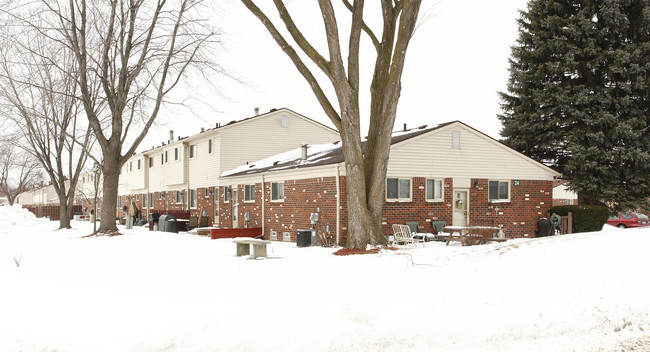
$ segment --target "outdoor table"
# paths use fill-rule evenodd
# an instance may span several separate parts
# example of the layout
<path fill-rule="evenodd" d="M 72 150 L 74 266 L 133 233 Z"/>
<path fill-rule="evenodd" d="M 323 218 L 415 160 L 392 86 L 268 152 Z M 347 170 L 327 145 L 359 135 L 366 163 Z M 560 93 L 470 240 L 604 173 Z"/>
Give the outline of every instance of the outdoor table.
<path fill-rule="evenodd" d="M 443 231 L 451 233 L 451 235 L 446 235 L 438 236 L 438 238 L 445 240 L 447 246 L 452 241 L 456 241 L 461 242 L 462 246 L 468 246 L 481 244 L 485 244 L 492 241 L 497 241 L 501 242 L 507 240 L 504 238 L 495 238 L 493 234 L 497 232 L 502 235 L 502 227 L 478 226 L 446 226 Z"/>

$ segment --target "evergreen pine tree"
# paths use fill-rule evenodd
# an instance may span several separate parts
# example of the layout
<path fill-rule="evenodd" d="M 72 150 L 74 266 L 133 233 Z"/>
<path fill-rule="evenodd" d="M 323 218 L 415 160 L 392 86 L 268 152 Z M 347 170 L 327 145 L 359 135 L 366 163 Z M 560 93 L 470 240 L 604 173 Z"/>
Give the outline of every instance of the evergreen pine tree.
<path fill-rule="evenodd" d="M 531 157 L 554 167 L 568 179 L 570 188 L 589 199 L 598 199 L 619 208 L 647 206 L 650 194 L 650 0 L 529 0 L 527 11 L 520 11 L 518 38 L 510 59 L 510 76 L 506 93 L 500 93 L 503 113 L 499 118 L 503 124 L 502 135 L 506 144 Z"/>

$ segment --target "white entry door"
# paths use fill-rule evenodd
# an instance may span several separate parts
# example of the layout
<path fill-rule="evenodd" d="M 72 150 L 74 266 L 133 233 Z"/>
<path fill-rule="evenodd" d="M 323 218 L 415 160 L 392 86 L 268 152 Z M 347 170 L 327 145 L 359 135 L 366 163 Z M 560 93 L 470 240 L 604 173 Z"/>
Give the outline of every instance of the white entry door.
<path fill-rule="evenodd" d="M 232 227 L 235 228 L 239 227 L 238 223 L 238 191 L 233 186 L 232 193 L 231 197 L 232 196 L 231 200 L 232 204 L 232 218 L 233 222 Z"/>
<path fill-rule="evenodd" d="M 469 221 L 468 216 L 468 190 L 454 190 L 453 205 L 453 226 L 467 226 Z"/>

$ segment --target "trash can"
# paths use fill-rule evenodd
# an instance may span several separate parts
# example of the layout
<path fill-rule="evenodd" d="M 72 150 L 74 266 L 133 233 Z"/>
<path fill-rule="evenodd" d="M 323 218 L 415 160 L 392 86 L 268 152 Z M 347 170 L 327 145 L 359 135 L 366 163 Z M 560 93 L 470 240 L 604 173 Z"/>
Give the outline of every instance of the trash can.
<path fill-rule="evenodd" d="M 157 225 L 161 214 L 157 213 L 149 213 L 148 218 L 150 232 L 154 230 L 154 224 L 156 224 L 155 228 L 159 227 Z"/>
<path fill-rule="evenodd" d="M 177 222 L 175 217 L 171 215 L 167 214 L 164 214 L 159 217 L 159 219 L 158 223 L 159 231 L 166 232 L 172 232 L 176 233 L 178 232 L 177 227 Z"/>
<path fill-rule="evenodd" d="M 551 224 L 550 222 L 547 218 L 543 217 L 539 219 L 537 223 L 538 227 L 538 229 L 536 233 L 537 237 L 545 237 L 550 235 L 551 231 Z"/>

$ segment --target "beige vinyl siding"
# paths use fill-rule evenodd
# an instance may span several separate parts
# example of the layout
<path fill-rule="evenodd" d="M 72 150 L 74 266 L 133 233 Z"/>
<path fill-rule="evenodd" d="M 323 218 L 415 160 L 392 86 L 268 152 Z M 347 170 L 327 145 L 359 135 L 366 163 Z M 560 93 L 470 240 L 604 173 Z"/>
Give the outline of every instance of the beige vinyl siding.
<path fill-rule="evenodd" d="M 229 170 L 249 162 L 255 161 L 299 147 L 302 143 L 317 144 L 330 143 L 341 139 L 336 131 L 308 120 L 287 110 L 281 110 L 262 118 L 245 121 L 228 129 L 223 130 L 221 144 L 221 159 L 220 170 Z M 282 127 L 282 118 L 286 116 L 287 127 Z"/>
<path fill-rule="evenodd" d="M 163 149 L 163 154 L 166 150 L 168 153 L 167 163 L 162 165 L 163 181 L 164 186 L 177 186 L 185 183 L 185 172 L 184 168 L 185 166 L 184 162 L 186 155 L 185 147 L 182 142 L 170 145 L 169 147 Z M 175 160 L 175 149 L 178 148 L 178 153 L 179 155 L 178 160 Z"/>
<path fill-rule="evenodd" d="M 221 138 L 212 133 L 208 132 L 204 132 L 205 136 L 201 136 L 201 139 L 195 139 L 187 143 L 190 145 L 196 145 L 196 156 L 189 159 L 189 188 L 193 189 L 213 186 L 217 184 L 219 174 L 218 169 L 219 153 L 218 155 L 217 141 Z M 212 153 L 208 153 L 209 140 L 212 140 Z"/>
<path fill-rule="evenodd" d="M 505 179 L 534 180 L 552 180 L 557 173 L 485 136 L 459 123 L 455 123 L 450 125 L 392 146 L 390 156 L 387 175 L 391 177 L 402 177 L 409 175 L 424 177 L 443 177 Z M 460 132 L 460 148 L 455 150 L 452 146 L 453 132 Z"/>
<path fill-rule="evenodd" d="M 121 180 L 121 184 L 126 188 L 134 190 L 144 189 L 146 186 L 145 158 L 141 154 L 133 157 L 128 160 L 124 166 L 122 175 L 120 176 Z M 138 169 L 138 160 L 140 163 L 140 169 Z M 130 167 L 132 164 L 132 168 Z"/>

